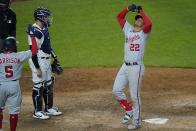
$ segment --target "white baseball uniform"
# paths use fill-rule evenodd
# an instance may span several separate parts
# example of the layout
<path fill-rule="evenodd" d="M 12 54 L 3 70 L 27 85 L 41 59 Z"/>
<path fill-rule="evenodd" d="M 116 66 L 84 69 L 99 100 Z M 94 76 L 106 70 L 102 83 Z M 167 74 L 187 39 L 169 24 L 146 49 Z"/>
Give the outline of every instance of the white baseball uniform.
<path fill-rule="evenodd" d="M 29 51 L 25 51 L 16 53 L 1 53 L 0 56 L 0 108 L 4 108 L 6 101 L 9 109 L 9 113 L 12 114 L 18 114 L 20 110 L 21 102 L 21 96 L 20 89 L 19 80 L 21 76 L 22 68 L 22 63 L 25 62 L 23 61 L 32 57 L 32 54 L 30 50 Z"/>
<path fill-rule="evenodd" d="M 36 32 L 40 32 L 42 34 L 41 37 L 42 38 L 34 37 L 36 38 L 36 42 L 38 47 L 38 54 L 37 52 L 38 62 L 39 64 L 43 74 L 42 73 L 42 77 L 38 77 L 37 74 L 37 70 L 32 61 L 32 59 L 29 59 L 29 64 L 32 71 L 32 81 L 35 83 L 39 83 L 44 81 L 48 81 L 51 80 L 51 75 L 52 77 L 51 70 L 50 59 L 51 55 L 47 53 L 43 52 L 44 51 L 40 49 L 44 41 L 44 39 L 45 35 L 43 33 L 41 28 L 35 24 L 33 24 L 33 27 L 37 27 L 33 29 L 37 30 L 36 31 Z M 28 41 L 29 45 L 32 45 L 32 43 L 30 35 L 28 35 Z M 33 34 L 34 32 L 29 32 Z"/>
<path fill-rule="evenodd" d="M 53 82 L 51 68 L 51 59 L 52 51 L 53 51 L 51 47 L 50 37 L 49 32 L 47 27 L 40 28 L 36 23 L 32 25 L 28 35 L 28 40 L 29 45 L 33 45 L 31 44 L 34 43 L 32 38 L 34 37 L 35 38 L 35 42 L 38 46 L 37 60 L 39 67 L 40 68 L 42 72 L 42 76 L 40 77 L 37 76 L 37 69 L 35 61 L 34 62 L 32 57 L 32 59 L 29 59 L 29 63 L 32 73 L 32 80 L 34 84 L 33 87 L 33 91 L 32 96 L 35 109 L 34 113 L 38 112 L 43 111 L 42 104 L 43 99 L 44 99 L 45 105 L 45 111 L 46 111 L 51 108 L 53 108 Z"/>
<path fill-rule="evenodd" d="M 133 123 L 137 125 L 141 125 L 141 117 L 140 113 L 141 109 L 140 90 L 140 86 L 142 77 L 144 73 L 144 66 L 143 61 L 144 51 L 149 32 L 144 33 L 144 29 L 138 32 L 134 32 L 134 27 L 127 22 L 127 21 L 123 19 L 128 11 L 126 9 L 120 14 L 122 15 L 122 20 L 120 15 L 119 22 L 125 35 L 124 52 L 124 58 L 123 63 L 116 77 L 113 87 L 113 92 L 122 106 L 124 107 L 126 111 L 132 112 L 133 118 Z M 131 97 L 132 105 L 132 107 L 128 107 L 127 99 L 125 94 L 123 90 L 128 83 L 129 85 L 129 89 Z"/>

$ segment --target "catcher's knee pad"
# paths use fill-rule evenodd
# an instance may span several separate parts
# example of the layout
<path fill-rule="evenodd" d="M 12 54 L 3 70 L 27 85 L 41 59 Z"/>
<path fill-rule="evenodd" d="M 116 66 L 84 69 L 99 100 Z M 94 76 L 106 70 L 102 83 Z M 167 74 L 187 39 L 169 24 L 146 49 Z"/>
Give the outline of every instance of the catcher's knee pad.
<path fill-rule="evenodd" d="M 46 81 L 44 85 L 45 85 L 44 88 L 43 94 L 45 105 L 45 110 L 49 109 L 53 107 L 53 83 L 52 79 L 48 81 Z"/>
<path fill-rule="evenodd" d="M 45 81 L 43 85 L 44 87 L 45 88 L 51 85 L 53 86 L 54 82 L 54 77 L 51 77 L 51 79 L 47 81 Z"/>
<path fill-rule="evenodd" d="M 38 111 L 42 111 L 42 102 L 43 88 L 43 82 L 39 82 L 41 83 L 34 83 L 32 95 L 33 102 L 35 109 L 36 113 Z"/>

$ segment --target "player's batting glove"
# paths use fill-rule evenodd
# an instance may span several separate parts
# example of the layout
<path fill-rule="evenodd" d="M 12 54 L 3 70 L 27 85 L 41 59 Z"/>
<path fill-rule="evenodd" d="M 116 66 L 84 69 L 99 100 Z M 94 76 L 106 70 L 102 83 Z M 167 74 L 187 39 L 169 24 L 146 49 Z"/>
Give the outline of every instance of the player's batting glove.
<path fill-rule="evenodd" d="M 142 6 L 138 5 L 136 9 L 137 13 L 140 13 L 142 10 Z"/>
<path fill-rule="evenodd" d="M 128 6 L 128 10 L 132 12 L 135 12 L 136 10 L 136 5 L 134 4 L 130 4 L 132 5 Z"/>

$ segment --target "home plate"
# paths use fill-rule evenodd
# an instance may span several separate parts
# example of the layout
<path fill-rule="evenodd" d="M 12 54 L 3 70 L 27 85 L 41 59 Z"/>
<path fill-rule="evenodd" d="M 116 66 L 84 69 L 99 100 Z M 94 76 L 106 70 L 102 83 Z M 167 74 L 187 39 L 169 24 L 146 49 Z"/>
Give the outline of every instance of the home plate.
<path fill-rule="evenodd" d="M 142 120 L 142 121 L 153 124 L 167 124 L 165 123 L 169 120 L 166 118 L 152 118 L 150 119 L 146 119 Z"/>

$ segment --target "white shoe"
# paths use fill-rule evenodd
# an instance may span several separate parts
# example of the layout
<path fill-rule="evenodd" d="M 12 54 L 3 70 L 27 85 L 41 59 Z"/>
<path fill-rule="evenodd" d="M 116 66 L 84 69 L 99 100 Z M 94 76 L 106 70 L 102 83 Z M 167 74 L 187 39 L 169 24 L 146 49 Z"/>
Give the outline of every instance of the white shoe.
<path fill-rule="evenodd" d="M 46 115 L 43 111 L 37 111 L 39 112 L 34 112 L 33 117 L 35 118 L 44 120 L 45 119 L 49 119 L 50 117 Z"/>
<path fill-rule="evenodd" d="M 47 115 L 56 116 L 61 115 L 63 113 L 59 111 L 57 107 L 53 107 L 49 109 L 45 112 Z"/>
<path fill-rule="evenodd" d="M 132 111 L 128 113 L 126 111 L 124 118 L 123 116 L 122 122 L 123 124 L 127 124 L 129 121 L 133 116 Z"/>
<path fill-rule="evenodd" d="M 128 130 L 134 130 L 142 127 L 140 126 L 142 125 L 137 125 L 132 124 L 128 125 Z"/>

